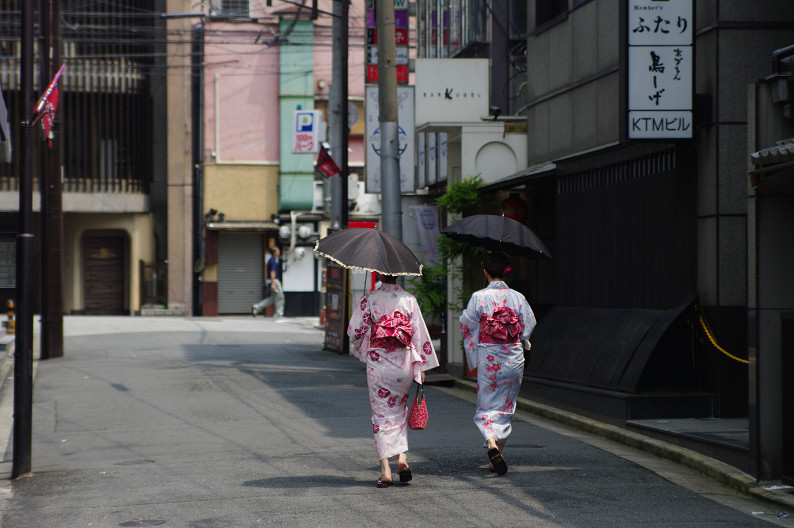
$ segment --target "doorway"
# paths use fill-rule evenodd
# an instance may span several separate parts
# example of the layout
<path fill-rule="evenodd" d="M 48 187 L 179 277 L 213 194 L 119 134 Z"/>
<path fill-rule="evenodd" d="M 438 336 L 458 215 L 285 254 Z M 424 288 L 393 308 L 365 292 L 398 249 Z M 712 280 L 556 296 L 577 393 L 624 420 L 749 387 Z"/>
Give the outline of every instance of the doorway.
<path fill-rule="evenodd" d="M 85 282 L 84 286 L 85 314 L 90 315 L 115 315 L 124 314 L 125 250 L 125 238 L 120 236 L 85 236 L 84 241 L 84 248 Z"/>

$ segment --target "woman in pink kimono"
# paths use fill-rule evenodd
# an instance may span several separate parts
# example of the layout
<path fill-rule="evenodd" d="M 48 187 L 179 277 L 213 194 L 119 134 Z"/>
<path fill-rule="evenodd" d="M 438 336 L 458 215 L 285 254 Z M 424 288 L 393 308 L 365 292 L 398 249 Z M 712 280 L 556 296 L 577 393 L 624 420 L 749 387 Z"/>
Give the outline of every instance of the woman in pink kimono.
<path fill-rule="evenodd" d="M 392 476 L 389 462 L 397 460 L 400 483 L 406 483 L 412 479 L 412 473 L 406 459 L 407 443 L 407 404 L 413 381 L 423 383 L 425 376 L 424 372 L 439 365 L 429 334 L 415 297 L 396 284 L 396 277 L 377 274 L 382 286 L 363 295 L 351 318 L 347 332 L 351 339 L 352 353 L 367 365 L 367 378 L 372 414 L 372 424 L 376 447 L 381 468 L 381 477 L 377 482 L 378 487 L 384 488 L 392 485 Z"/>
<path fill-rule="evenodd" d="M 528 349 L 530 335 L 536 324 L 535 317 L 523 294 L 509 288 L 503 280 L 511 271 L 507 257 L 500 253 L 490 253 L 484 260 L 484 274 L 489 283 L 487 287 L 474 293 L 460 319 L 467 361 L 470 368 L 477 367 L 478 379 L 477 387 L 478 399 L 474 420 L 485 440 L 491 469 L 500 475 L 507 474 L 507 465 L 502 455 L 506 440 L 511 431 L 511 420 L 515 411 L 516 401 L 523 377 L 524 363 L 524 343 Z"/>

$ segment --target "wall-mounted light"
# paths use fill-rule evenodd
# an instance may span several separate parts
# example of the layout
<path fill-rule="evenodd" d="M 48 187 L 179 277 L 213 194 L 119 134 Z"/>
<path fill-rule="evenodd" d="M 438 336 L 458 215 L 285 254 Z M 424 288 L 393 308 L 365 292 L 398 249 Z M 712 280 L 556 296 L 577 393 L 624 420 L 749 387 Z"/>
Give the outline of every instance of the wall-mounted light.
<path fill-rule="evenodd" d="M 305 239 L 311 236 L 312 232 L 312 230 L 310 226 L 304 224 L 298 227 L 298 231 L 297 233 L 300 238 Z"/>

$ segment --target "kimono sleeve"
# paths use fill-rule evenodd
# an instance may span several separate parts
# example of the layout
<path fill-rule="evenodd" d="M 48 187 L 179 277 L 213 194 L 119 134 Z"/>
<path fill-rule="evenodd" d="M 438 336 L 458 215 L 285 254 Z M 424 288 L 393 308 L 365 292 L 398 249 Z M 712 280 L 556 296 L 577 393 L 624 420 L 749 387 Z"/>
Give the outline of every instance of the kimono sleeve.
<path fill-rule="evenodd" d="M 413 334 L 411 343 L 413 362 L 413 376 L 417 383 L 421 383 L 421 372 L 438 367 L 439 363 L 432 342 L 430 335 L 418 304 L 415 299 L 412 299 L 411 305 L 411 322 L 413 330 Z"/>
<path fill-rule="evenodd" d="M 471 298 L 467 307 L 460 316 L 460 327 L 463 338 L 464 349 L 469 369 L 473 369 L 477 367 L 477 348 L 479 341 L 480 315 L 477 309 L 476 296 L 476 292 Z"/>
<path fill-rule="evenodd" d="M 350 339 L 351 353 L 363 362 L 367 362 L 367 356 L 370 346 L 371 321 L 370 306 L 368 295 L 364 294 L 361 299 L 359 304 L 352 314 L 347 330 L 347 333 Z"/>
<path fill-rule="evenodd" d="M 536 325 L 536 319 L 532 310 L 529 304 L 522 295 L 519 317 L 522 329 L 521 338 L 522 341 L 528 340 Z"/>

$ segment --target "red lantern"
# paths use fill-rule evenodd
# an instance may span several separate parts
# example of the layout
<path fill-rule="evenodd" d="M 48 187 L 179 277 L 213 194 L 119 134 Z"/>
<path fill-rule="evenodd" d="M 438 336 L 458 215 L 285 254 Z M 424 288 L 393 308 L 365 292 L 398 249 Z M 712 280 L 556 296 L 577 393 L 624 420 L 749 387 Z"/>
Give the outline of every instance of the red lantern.
<path fill-rule="evenodd" d="M 511 193 L 507 199 L 502 204 L 502 208 L 504 216 L 512 219 L 526 225 L 528 218 L 528 206 L 527 202 L 520 198 L 519 193 Z"/>

